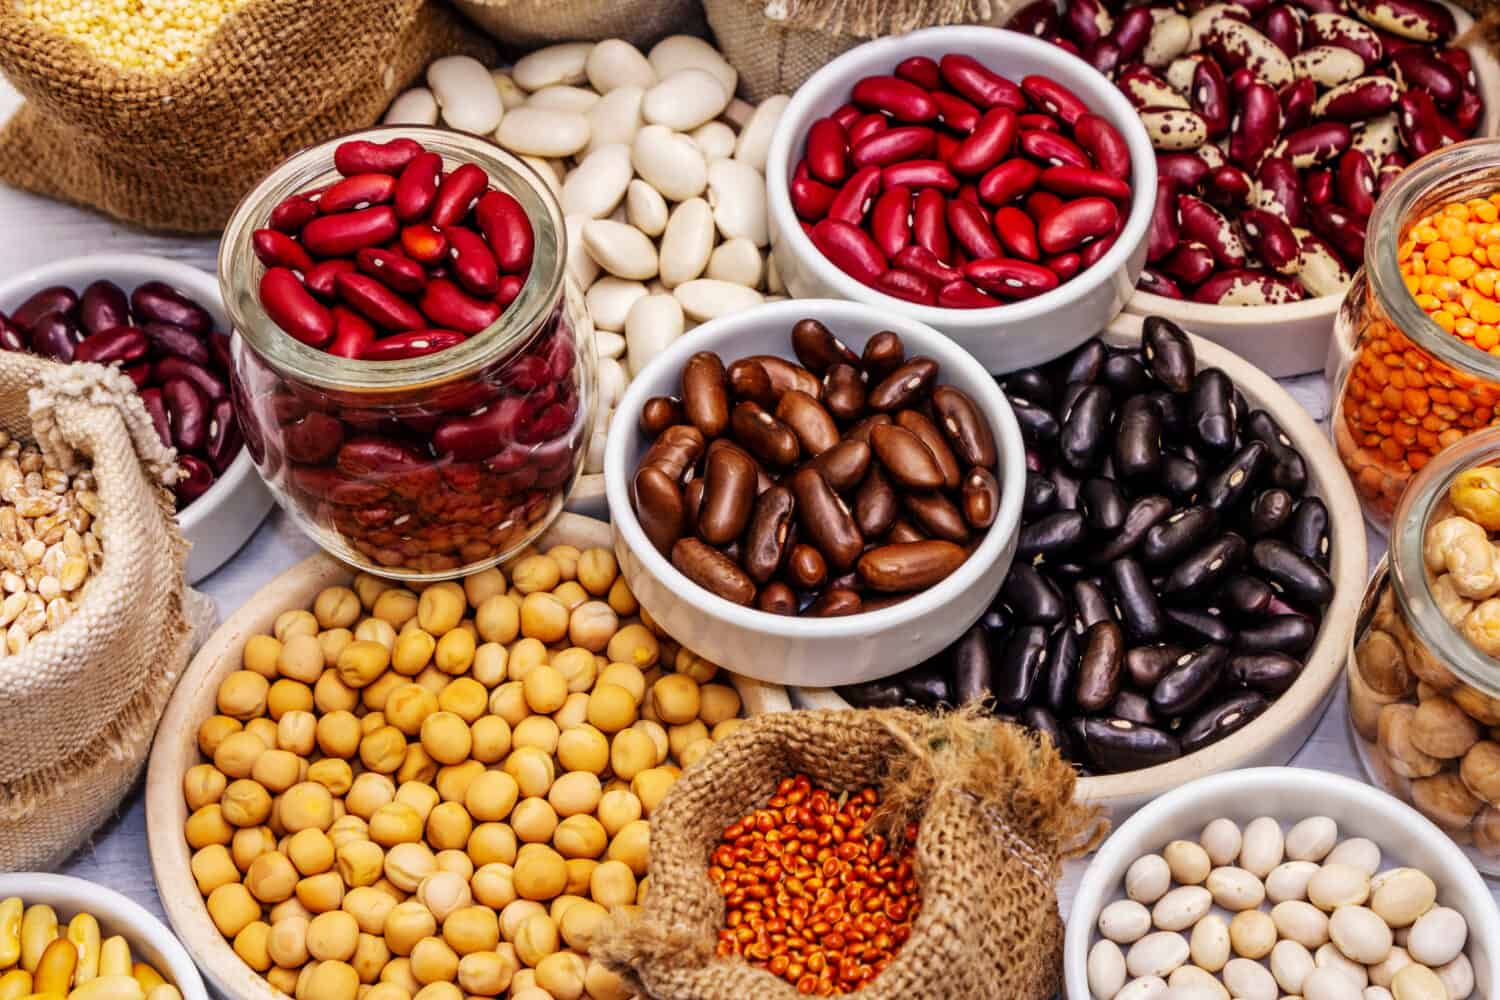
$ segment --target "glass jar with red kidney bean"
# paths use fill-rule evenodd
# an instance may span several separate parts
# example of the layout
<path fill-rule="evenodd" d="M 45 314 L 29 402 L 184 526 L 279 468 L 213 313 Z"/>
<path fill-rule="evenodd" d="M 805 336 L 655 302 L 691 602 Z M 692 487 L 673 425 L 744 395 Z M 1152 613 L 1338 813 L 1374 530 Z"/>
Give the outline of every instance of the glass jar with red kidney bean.
<path fill-rule="evenodd" d="M 418 579 L 450 578 L 494 564 L 540 535 L 559 510 L 581 467 L 595 393 L 592 335 L 580 294 L 565 281 L 565 235 L 560 208 L 541 178 L 517 158 L 476 137 L 434 129 L 387 126 L 312 147 L 281 164 L 242 201 L 227 229 L 220 253 L 220 281 L 233 324 L 233 393 L 247 448 L 280 503 L 307 533 L 341 559 L 381 575 Z"/>

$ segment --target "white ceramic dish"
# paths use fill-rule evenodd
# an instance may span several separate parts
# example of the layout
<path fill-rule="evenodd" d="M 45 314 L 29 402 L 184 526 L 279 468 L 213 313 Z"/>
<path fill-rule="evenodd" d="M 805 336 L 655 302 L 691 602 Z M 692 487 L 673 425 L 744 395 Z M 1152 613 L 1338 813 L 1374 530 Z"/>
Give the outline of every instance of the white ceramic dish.
<path fill-rule="evenodd" d="M 162 280 L 197 301 L 213 316 L 217 329 L 227 332 L 229 328 L 216 277 L 196 268 L 166 258 L 129 254 L 103 254 L 66 259 L 29 270 L 0 283 L 0 311 L 10 311 L 38 290 L 59 284 L 79 291 L 96 279 L 112 280 L 129 294 L 137 286 L 151 280 Z M 231 557 L 254 532 L 273 504 L 271 495 L 256 472 L 247 450 L 242 450 L 222 476 L 204 494 L 178 514 L 178 523 L 186 539 L 192 544 L 185 573 L 190 584 L 210 574 Z"/>
<path fill-rule="evenodd" d="M 119 934 L 128 941 L 134 959 L 148 963 L 178 988 L 185 1000 L 210 1000 L 202 979 L 188 952 L 166 926 L 138 904 L 117 892 L 102 885 L 70 876 L 42 873 L 0 874 L 0 899 L 19 896 L 26 905 L 43 904 L 53 907 L 63 925 L 80 911 L 90 913 L 99 921 L 102 938 Z"/>
<path fill-rule="evenodd" d="M 1163 765 L 1124 774 L 1080 778 L 1077 793 L 1080 799 L 1105 805 L 1121 816 L 1187 781 L 1234 768 L 1285 764 L 1297 753 L 1320 721 L 1338 686 L 1366 581 L 1366 541 L 1357 501 L 1347 475 L 1325 434 L 1298 403 L 1269 376 L 1221 346 L 1193 337 L 1199 367 L 1217 366 L 1231 377 L 1252 407 L 1264 408 L 1273 415 L 1309 465 L 1310 491 L 1324 499 L 1336 529 L 1332 540 L 1331 571 L 1337 590 L 1300 678 L 1263 715 L 1237 733 L 1196 753 Z M 832 688 L 791 687 L 792 702 L 800 708 L 850 708 L 849 704 Z M 1113 322 L 1103 337 L 1112 344 L 1139 343 L 1143 318 L 1124 313 Z"/>
<path fill-rule="evenodd" d="M 981 365 L 949 339 L 907 316 L 848 301 L 808 300 L 775 303 L 706 323 L 676 341 L 631 382 L 613 418 L 606 446 L 605 477 L 617 557 L 626 580 L 642 606 L 679 642 L 732 671 L 775 683 L 845 684 L 884 676 L 921 661 L 945 647 L 975 621 L 995 596 L 1014 555 L 1025 471 L 1024 448 L 1016 420 L 1002 392 Z M 715 351 L 727 361 L 761 352 L 791 358 L 790 331 L 795 322 L 807 316 L 818 318 L 857 353 L 873 333 L 892 329 L 903 338 L 908 356 L 926 355 L 940 362 L 940 380 L 966 392 L 990 421 L 1000 456 L 1001 505 L 995 522 L 961 568 L 934 587 L 892 607 L 841 618 L 810 619 L 776 615 L 733 604 L 688 581 L 647 539 L 634 513 L 631 485 L 640 456 L 649 444 L 636 419 L 644 402 L 652 396 L 676 394 L 684 362 L 697 351 Z"/>
<path fill-rule="evenodd" d="M 1122 310 L 1143 267 L 1156 175 L 1155 159 L 1148 137 L 1134 108 L 1116 87 L 1086 63 L 1051 44 L 1023 34 L 981 25 L 927 29 L 864 43 L 823 67 L 798 89 L 778 123 L 767 161 L 768 215 L 774 259 L 789 293 L 796 297 L 838 297 L 860 302 L 938 328 L 977 358 L 992 373 L 1032 366 L 1070 350 L 1105 326 Z M 788 185 L 811 124 L 846 102 L 854 83 L 865 76 L 891 73 L 901 60 L 922 54 L 935 58 L 950 52 L 968 54 L 1015 81 L 1031 73 L 1047 74 L 1068 87 L 1120 131 L 1131 151 L 1133 197 L 1127 222 L 1115 245 L 1093 266 L 1057 288 L 1035 298 L 988 309 L 946 309 L 916 304 L 878 292 L 842 272 L 818 251 L 800 225 L 789 201 Z"/>
<path fill-rule="evenodd" d="M 1288 824 L 1313 816 L 1327 816 L 1338 822 L 1340 839 L 1362 835 L 1374 841 L 1382 850 L 1381 870 L 1404 864 L 1425 871 L 1438 885 L 1438 902 L 1462 913 L 1469 925 L 1467 952 L 1475 970 L 1477 1000 L 1500 999 L 1500 911 L 1487 885 L 1453 841 L 1413 809 L 1363 782 L 1321 771 L 1287 768 L 1262 768 L 1229 772 L 1198 780 L 1164 794 L 1119 826 L 1094 856 L 1079 885 L 1069 913 L 1064 948 L 1065 991 L 1067 1000 L 1092 1000 L 1086 974 L 1086 954 L 1097 937 L 1097 920 L 1102 907 L 1123 896 L 1124 870 L 1142 854 L 1158 852 L 1173 839 L 1197 840 L 1205 824 L 1222 815 L 1243 824 L 1259 816 L 1273 816 Z"/>
<path fill-rule="evenodd" d="M 1229 348 L 1276 378 L 1322 370 L 1332 351 L 1330 340 L 1343 295 L 1330 295 L 1282 305 L 1249 307 L 1208 305 L 1137 291 L 1126 304 L 1126 311 L 1139 315 L 1163 315 L 1205 338 Z M 1500 62 L 1481 38 L 1467 46 L 1486 107 L 1477 136 L 1500 135 Z M 1473 23 L 1473 18 L 1461 8 L 1445 2 L 1455 16 L 1461 37 Z"/>

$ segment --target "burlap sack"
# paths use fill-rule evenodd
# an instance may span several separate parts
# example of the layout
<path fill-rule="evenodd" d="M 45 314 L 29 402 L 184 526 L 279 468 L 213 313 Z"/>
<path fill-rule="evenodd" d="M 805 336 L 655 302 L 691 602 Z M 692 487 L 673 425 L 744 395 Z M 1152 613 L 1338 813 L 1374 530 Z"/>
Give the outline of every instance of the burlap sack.
<path fill-rule="evenodd" d="M 445 6 L 425 0 L 252 0 L 229 16 L 202 54 L 180 73 L 162 75 L 120 71 L 99 61 L 84 47 L 21 15 L 14 4 L 0 3 L 0 69 L 29 100 L 0 134 L 0 180 L 49 196 L 90 206 L 152 229 L 216 233 L 246 190 L 282 158 L 313 143 L 375 123 L 388 103 L 437 56 L 457 52 L 490 58 L 494 48 Z"/>
<path fill-rule="evenodd" d="M 557 42 L 602 40 L 609 38 L 623 38 L 638 46 L 644 46 L 668 34 L 694 30 L 702 27 L 702 17 L 696 0 L 487 0 L 455 0 L 455 6 L 478 26 L 510 48 L 524 50 Z"/>
<path fill-rule="evenodd" d="M 934 26 L 957 24 L 1002 24 L 1027 0 L 703 0 L 706 17 L 720 48 L 739 73 L 741 96 L 755 103 L 777 93 L 791 93 L 818 69 L 847 50 L 870 39 Z"/>
<path fill-rule="evenodd" d="M 1045 1000 L 1059 988 L 1063 929 L 1054 892 L 1061 860 L 1096 846 L 1106 826 L 1096 810 L 1073 803 L 1074 771 L 1049 745 L 1020 729 L 971 712 L 940 716 L 888 709 L 884 711 L 779 713 L 755 717 L 681 777 L 651 819 L 650 890 L 638 918 L 618 916 L 591 945 L 591 954 L 625 976 L 631 987 L 659 1000 L 793 1000 L 800 995 L 788 982 L 736 959 L 714 954 L 724 911 L 722 897 L 705 874 L 708 859 L 726 827 L 764 804 L 784 777 L 801 772 L 835 793 L 874 784 L 883 796 L 877 823 L 888 832 L 900 831 L 909 819 L 920 821 L 915 862 L 922 904 L 910 936 L 885 971 L 854 995 L 864 1000 L 971 1000 L 975 998 Z"/>
<path fill-rule="evenodd" d="M 0 871 L 53 868 L 110 815 L 139 773 L 171 689 L 213 616 L 213 603 L 185 586 L 183 568 L 187 547 L 175 524 L 172 496 L 162 485 L 173 472 L 172 454 L 162 446 L 128 376 L 98 365 L 65 365 L 5 351 L 0 354 L 0 428 L 16 438 L 32 439 L 66 469 L 91 464 L 100 502 L 104 556 L 101 567 L 88 580 L 74 615 L 57 631 L 40 633 L 21 654 L 0 659 Z"/>

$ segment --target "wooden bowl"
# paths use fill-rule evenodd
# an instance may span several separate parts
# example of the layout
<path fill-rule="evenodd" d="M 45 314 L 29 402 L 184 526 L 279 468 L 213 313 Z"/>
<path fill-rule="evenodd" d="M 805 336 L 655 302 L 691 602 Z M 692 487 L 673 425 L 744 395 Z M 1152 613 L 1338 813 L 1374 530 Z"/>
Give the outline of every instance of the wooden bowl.
<path fill-rule="evenodd" d="M 1166 764 L 1123 774 L 1084 777 L 1078 781 L 1078 798 L 1109 807 L 1119 818 L 1159 795 L 1190 780 L 1230 769 L 1287 763 L 1312 734 L 1333 696 L 1347 655 L 1367 577 L 1366 539 L 1360 508 L 1347 474 L 1327 437 L 1302 406 L 1263 371 L 1220 345 L 1192 336 L 1199 367 L 1218 367 L 1231 377 L 1250 405 L 1272 413 L 1308 465 L 1311 491 L 1325 501 L 1334 527 L 1330 567 L 1336 591 L 1299 679 L 1251 724 L 1220 742 Z M 798 708 L 850 708 L 834 688 L 790 688 L 792 699 Z M 1143 318 L 1123 313 L 1102 336 L 1115 346 L 1139 343 Z"/>
<path fill-rule="evenodd" d="M 1204 338 L 1231 349 L 1275 378 L 1323 370 L 1336 317 L 1344 294 L 1324 296 L 1281 305 L 1265 306 L 1219 306 L 1176 300 L 1138 290 L 1126 303 L 1126 312 L 1141 316 L 1162 315 Z M 1475 137 L 1500 136 L 1500 62 L 1481 37 L 1465 47 L 1470 55 L 1485 107 L 1483 119 Z M 1445 1 L 1456 17 L 1460 38 L 1475 22 L 1462 8 Z"/>
<path fill-rule="evenodd" d="M 215 713 L 217 690 L 223 677 L 239 667 L 244 644 L 250 636 L 269 632 L 277 615 L 286 608 L 307 607 L 321 589 L 351 581 L 353 570 L 322 553 L 306 559 L 269 582 L 218 628 L 199 651 L 178 684 L 159 727 L 150 758 L 146 793 L 147 821 L 150 855 L 157 891 L 173 928 L 214 989 L 233 1000 L 287 1000 L 236 955 L 213 923 L 190 870 L 191 852 L 182 833 L 188 814 L 182 792 L 182 777 L 188 768 L 202 761 L 196 743 L 200 721 Z M 610 527 L 603 522 L 564 512 L 536 544 L 542 548 L 557 544 L 610 548 Z M 748 715 L 791 708 L 784 688 L 730 674 Z"/>

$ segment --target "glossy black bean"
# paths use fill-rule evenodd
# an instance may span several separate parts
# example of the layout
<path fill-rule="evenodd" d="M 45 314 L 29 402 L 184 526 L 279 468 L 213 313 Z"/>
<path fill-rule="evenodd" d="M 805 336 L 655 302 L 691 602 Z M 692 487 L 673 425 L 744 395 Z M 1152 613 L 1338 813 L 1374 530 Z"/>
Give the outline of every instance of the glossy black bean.
<path fill-rule="evenodd" d="M 1048 640 L 1042 672 L 1042 690 L 1040 699 L 1053 711 L 1061 715 L 1071 712 L 1073 706 L 1072 697 L 1083 645 L 1081 635 L 1071 627 L 1065 626 L 1054 631 Z"/>
<path fill-rule="evenodd" d="M 1113 400 L 1109 390 L 1099 385 L 1091 385 L 1084 388 L 1074 403 L 1066 411 L 1058 441 L 1059 452 L 1065 464 L 1077 474 L 1088 474 L 1096 468 L 1105 450 L 1112 442 L 1109 425 Z"/>
<path fill-rule="evenodd" d="M 1111 479 L 1095 477 L 1085 481 L 1081 490 L 1080 497 L 1089 530 L 1100 536 L 1111 536 L 1123 527 L 1128 509 L 1125 496 Z"/>
<path fill-rule="evenodd" d="M 954 705 L 954 700 L 950 683 L 946 673 L 938 663 L 928 661 L 898 676 L 906 699 L 921 707 L 934 708 Z"/>
<path fill-rule="evenodd" d="M 1271 456 L 1270 482 L 1288 491 L 1295 496 L 1300 496 L 1307 486 L 1307 472 L 1305 460 L 1271 414 L 1264 410 L 1253 410 L 1245 418 L 1245 438 L 1265 443 Z"/>
<path fill-rule="evenodd" d="M 1243 563 L 1248 546 L 1244 538 L 1235 532 L 1228 532 L 1200 547 L 1177 563 L 1163 582 L 1162 595 L 1197 594 L 1205 596 L 1225 578 Z"/>
<path fill-rule="evenodd" d="M 1072 476 L 1063 466 L 1059 465 L 1051 469 L 1049 475 L 1055 488 L 1056 508 L 1062 510 L 1079 510 L 1080 504 L 1081 480 Z"/>
<path fill-rule="evenodd" d="M 1292 548 L 1325 569 L 1330 566 L 1330 517 L 1326 506 L 1318 497 L 1306 496 L 1299 501 L 1288 526 L 1287 539 Z M 1361 530 L 1356 524 L 1351 530 Z"/>
<path fill-rule="evenodd" d="M 1117 398 L 1122 398 L 1149 390 L 1152 384 L 1151 378 L 1135 351 L 1112 353 L 1106 361 L 1101 371 L 1101 380 L 1110 388 Z"/>
<path fill-rule="evenodd" d="M 1154 316 L 1144 319 L 1142 336 L 1142 354 L 1154 379 L 1171 393 L 1184 394 L 1191 390 L 1196 369 L 1195 352 L 1189 339 L 1182 329 L 1165 317 Z"/>
<path fill-rule="evenodd" d="M 862 683 L 844 686 L 837 689 L 838 693 L 855 708 L 888 708 L 901 706 L 906 703 L 905 689 L 902 682 L 902 675 Z"/>
<path fill-rule="evenodd" d="M 1049 447 L 1058 440 L 1060 429 L 1059 422 L 1050 410 L 1019 397 L 1011 397 L 1010 402 L 1024 440 L 1030 445 L 1037 447 Z"/>
<path fill-rule="evenodd" d="M 1003 710 L 1018 711 L 1031 702 L 1046 652 L 1048 631 L 1045 627 L 1033 625 L 1016 629 L 1002 647 L 994 671 L 992 690 L 998 707 Z"/>
<path fill-rule="evenodd" d="M 1266 653 L 1238 654 L 1230 659 L 1228 676 L 1234 683 L 1274 697 L 1289 689 L 1299 676 L 1303 668 L 1302 661 L 1283 653 L 1270 652 Z"/>
<path fill-rule="evenodd" d="M 1041 706 L 1029 706 L 1020 716 L 1020 722 L 1038 735 L 1051 740 L 1054 747 L 1066 758 L 1072 758 L 1076 753 L 1070 735 L 1053 714 Z"/>
<path fill-rule="evenodd" d="M 1247 444 L 1237 452 L 1223 468 L 1204 482 L 1199 497 L 1200 503 L 1221 512 L 1239 505 L 1254 488 L 1267 457 L 1267 451 L 1264 444 L 1258 441 Z"/>
<path fill-rule="evenodd" d="M 1317 624 L 1306 616 L 1298 614 L 1283 614 L 1269 617 L 1257 624 L 1241 627 L 1236 636 L 1236 647 L 1242 651 L 1259 652 L 1282 652 L 1295 655 L 1302 653 L 1311 647 L 1317 636 Z"/>
<path fill-rule="evenodd" d="M 1044 474 L 1029 470 L 1026 474 L 1022 513 L 1023 523 L 1032 519 L 1040 517 L 1053 511 L 1056 507 L 1057 491 L 1055 483 Z"/>
<path fill-rule="evenodd" d="M 1182 753 L 1192 753 L 1225 738 L 1243 728 L 1265 711 L 1269 704 L 1265 697 L 1254 691 L 1237 694 L 1204 709 L 1183 728 L 1181 738 Z"/>
<path fill-rule="evenodd" d="M 1071 382 L 1064 385 L 1056 405 L 1053 409 L 1059 415 L 1060 419 L 1065 416 L 1082 394 L 1091 384 L 1083 382 Z"/>
<path fill-rule="evenodd" d="M 1132 642 L 1153 642 L 1161 639 L 1166 630 L 1166 621 L 1161 609 L 1155 589 L 1141 563 L 1126 556 L 1110 564 L 1111 588 L 1126 632 Z"/>
<path fill-rule="evenodd" d="M 1117 696 L 1109 708 L 1108 715 L 1141 725 L 1156 725 L 1158 721 L 1148 698 L 1134 691 L 1122 690 Z"/>
<path fill-rule="evenodd" d="M 1115 614 L 1111 600 L 1099 582 L 1092 579 L 1084 579 L 1074 582 L 1072 589 L 1073 602 L 1078 623 L 1085 629 L 1101 621 L 1114 620 Z"/>
<path fill-rule="evenodd" d="M 1168 608 L 1166 613 L 1176 632 L 1186 640 L 1196 643 L 1208 642 L 1226 644 L 1232 642 L 1234 632 L 1223 619 L 1210 611 L 1193 608 Z"/>
<path fill-rule="evenodd" d="M 983 626 L 992 635 L 1008 630 L 1011 624 L 1011 616 L 1009 610 L 1004 606 L 1003 602 L 997 599 L 981 617 L 979 624 Z"/>
<path fill-rule="evenodd" d="M 989 636 L 983 625 L 977 624 L 966 631 L 949 650 L 950 664 L 953 680 L 953 693 L 959 703 L 963 704 L 986 696 L 992 689 L 992 662 Z"/>
<path fill-rule="evenodd" d="M 1257 577 L 1242 573 L 1232 576 L 1221 585 L 1218 600 L 1227 612 L 1240 618 L 1256 618 L 1267 614 L 1275 595 L 1269 584 Z"/>
<path fill-rule="evenodd" d="M 1085 515 L 1077 511 L 1060 511 L 1022 525 L 1017 542 L 1016 558 L 1027 560 L 1037 555 L 1056 556 L 1072 549 L 1084 541 L 1087 536 Z"/>
<path fill-rule="evenodd" d="M 1187 650 L 1182 646 L 1172 643 L 1133 646 L 1126 653 L 1124 659 L 1125 675 L 1133 687 L 1142 690 L 1150 690 Z"/>
<path fill-rule="evenodd" d="M 1235 388 L 1228 376 L 1220 369 L 1210 368 L 1198 371 L 1193 383 L 1191 402 L 1191 417 L 1196 439 L 1211 450 L 1225 452 L 1234 449 L 1236 438 L 1236 423 L 1233 400 Z"/>
<path fill-rule="evenodd" d="M 1096 567 L 1069 559 L 1050 563 L 1047 566 L 1048 575 L 1061 586 L 1071 586 L 1072 582 L 1091 575 L 1096 571 Z"/>
<path fill-rule="evenodd" d="M 1112 621 L 1103 621 L 1089 628 L 1083 637 L 1082 648 L 1073 695 L 1075 704 L 1084 712 L 1099 712 L 1108 706 L 1120 691 L 1124 651 L 1124 640 L 1122 629 Z"/>
<path fill-rule="evenodd" d="M 1168 498 L 1160 495 L 1147 495 L 1137 499 L 1130 505 L 1121 528 L 1107 539 L 1103 540 L 1103 547 L 1092 555 L 1092 561 L 1099 563 L 1107 562 L 1133 551 L 1142 541 L 1150 529 L 1164 520 L 1173 512 L 1174 506 Z"/>
<path fill-rule="evenodd" d="M 1331 602 L 1334 591 L 1332 580 L 1319 564 L 1279 540 L 1267 539 L 1255 543 L 1251 550 L 1251 561 L 1263 577 L 1288 603 L 1305 608 L 1319 609 Z"/>
<path fill-rule="evenodd" d="M 1195 506 L 1177 511 L 1147 531 L 1139 548 L 1141 557 L 1146 564 L 1157 565 L 1170 564 L 1184 557 L 1209 539 L 1218 527 L 1218 515 L 1207 507 Z"/>
<path fill-rule="evenodd" d="M 1120 412 L 1113 454 L 1115 471 L 1126 480 L 1142 479 L 1155 475 L 1161 465 L 1162 455 L 1161 447 L 1162 425 L 1160 412 L 1149 396 L 1137 394 L 1127 399 Z"/>
<path fill-rule="evenodd" d="M 1160 717 L 1172 718 L 1191 713 L 1212 691 L 1217 684 L 1229 659 L 1229 648 L 1216 644 L 1207 644 L 1181 658 L 1158 682 L 1152 690 L 1150 698 L 1152 708 Z"/>
<path fill-rule="evenodd" d="M 1164 438 L 1180 441 L 1186 439 L 1190 434 L 1191 427 L 1189 397 L 1176 395 L 1162 390 L 1150 394 L 1150 398 L 1160 417 Z"/>
<path fill-rule="evenodd" d="M 1067 611 L 1066 601 L 1057 587 L 1028 562 L 1020 561 L 1013 563 L 1001 589 L 1001 595 L 1007 604 L 1014 612 L 1018 622 L 1027 624 L 1054 625 L 1061 622 Z"/>
<path fill-rule="evenodd" d="M 1202 481 L 1202 471 L 1195 463 L 1176 455 L 1164 455 L 1161 465 L 1161 479 L 1169 494 L 1181 502 L 1191 502 L 1196 496 Z"/>
<path fill-rule="evenodd" d="M 1050 408 L 1056 400 L 1056 391 L 1050 379 L 1040 369 L 1032 368 L 1010 373 L 1001 380 L 1001 386 L 1007 394 L 1013 398 L 1021 398 L 1043 408 Z"/>
<path fill-rule="evenodd" d="M 1063 384 L 1079 382 L 1092 383 L 1098 379 L 1108 356 L 1108 350 L 1104 344 L 1096 338 L 1088 341 L 1064 359 L 1063 376 L 1062 380 Z"/>
<path fill-rule="evenodd" d="M 1104 773 L 1118 773 L 1150 767 L 1171 761 L 1181 756 L 1182 748 L 1175 737 L 1159 728 L 1141 725 L 1120 719 L 1087 718 L 1078 721 L 1078 729 L 1087 757 L 1097 771 Z"/>
<path fill-rule="evenodd" d="M 1294 509 L 1295 502 L 1290 492 L 1279 487 L 1259 491 L 1251 500 L 1245 523 L 1247 534 L 1252 538 L 1262 538 L 1280 533 L 1289 520 Z"/>

